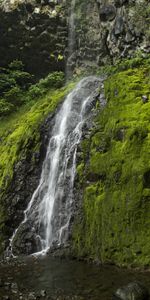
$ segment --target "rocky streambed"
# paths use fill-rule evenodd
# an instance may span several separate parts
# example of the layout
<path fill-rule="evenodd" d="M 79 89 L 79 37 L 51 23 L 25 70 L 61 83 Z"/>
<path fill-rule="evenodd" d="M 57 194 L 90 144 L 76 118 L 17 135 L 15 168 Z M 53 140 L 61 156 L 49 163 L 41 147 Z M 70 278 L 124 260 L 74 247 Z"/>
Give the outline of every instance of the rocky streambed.
<path fill-rule="evenodd" d="M 0 267 L 0 299 L 15 300 L 20 299 L 24 300 L 41 299 L 61 299 L 59 300 L 74 299 L 78 300 L 80 299 L 107 300 L 111 299 L 114 292 L 121 286 L 127 285 L 130 282 L 137 281 L 144 285 L 149 289 L 150 287 L 150 275 L 149 271 L 136 271 L 123 269 L 113 266 L 104 266 L 86 263 L 87 262 L 50 257 L 37 258 L 33 257 L 29 257 L 24 259 L 15 259 L 5 262 L 1 262 Z M 136 299 L 144 299 L 142 298 L 133 298 Z"/>

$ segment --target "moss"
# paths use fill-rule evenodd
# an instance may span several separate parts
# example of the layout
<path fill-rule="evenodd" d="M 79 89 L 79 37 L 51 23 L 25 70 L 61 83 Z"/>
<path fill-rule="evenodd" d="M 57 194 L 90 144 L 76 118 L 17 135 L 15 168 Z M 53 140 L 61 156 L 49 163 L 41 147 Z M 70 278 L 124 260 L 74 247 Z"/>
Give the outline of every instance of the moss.
<path fill-rule="evenodd" d="M 27 111 L 23 115 L 19 112 L 15 116 L 15 121 L 12 128 L 10 125 L 12 126 L 12 118 L 11 116 L 9 125 L 9 118 L 2 122 L 1 134 L 0 151 L 1 155 L 0 168 L 0 188 L 6 187 L 8 183 L 11 179 L 13 174 L 13 168 L 15 164 L 20 158 L 24 156 L 27 148 L 27 144 L 31 138 L 34 142 L 36 148 L 39 141 L 39 134 L 38 130 L 40 125 L 46 117 L 50 112 L 54 112 L 58 104 L 64 97 L 68 92 L 72 86 L 71 83 L 69 87 L 63 88 L 59 90 L 51 91 L 45 96 L 37 101 L 31 108 L 27 108 Z M 7 125 L 4 123 L 7 122 Z"/>
<path fill-rule="evenodd" d="M 128 265 L 137 266 L 150 264 L 150 189 L 150 163 L 149 158 L 150 150 L 150 101 L 143 103 L 141 95 L 146 95 L 149 99 L 150 91 L 150 81 L 149 74 L 150 68 L 145 66 L 116 73 L 110 77 L 105 82 L 105 92 L 108 104 L 105 109 L 99 113 L 95 121 L 96 127 L 91 134 L 91 139 L 83 141 L 83 145 L 88 145 L 88 147 L 83 147 L 83 159 L 80 163 L 79 170 L 82 169 L 79 173 L 81 183 L 80 188 L 83 194 L 82 220 L 76 220 L 73 235 L 73 250 L 77 256 L 86 256 L 94 259 L 98 258 L 103 262 L 111 262 L 121 265 Z M 85 163 L 85 157 L 89 160 Z"/>
<path fill-rule="evenodd" d="M 65 95 L 71 90 L 73 86 L 72 82 L 65 87 L 58 90 L 50 90 L 46 95 L 41 98 L 37 99 L 37 101 L 33 106 L 31 102 L 26 106 L 22 107 L 17 113 L 12 114 L 0 121 L 0 233 L 0 245 L 2 245 L 4 238 L 9 235 L 5 232 L 7 229 L 5 225 L 7 221 L 7 212 L 3 200 L 11 184 L 16 164 L 21 160 L 27 160 L 29 155 L 34 165 L 35 156 L 33 155 L 39 151 L 40 145 L 40 127 L 49 113 L 53 113 L 59 103 L 63 100 Z M 11 208 L 11 202 L 10 205 Z M 1 246 L 0 247 L 1 252 Z"/>

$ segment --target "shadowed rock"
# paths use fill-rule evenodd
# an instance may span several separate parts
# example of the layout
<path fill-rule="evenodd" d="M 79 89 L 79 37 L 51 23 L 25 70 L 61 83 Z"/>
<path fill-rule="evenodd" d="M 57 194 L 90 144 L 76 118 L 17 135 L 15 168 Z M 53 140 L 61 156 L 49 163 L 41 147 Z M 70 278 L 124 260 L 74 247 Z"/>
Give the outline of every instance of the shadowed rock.
<path fill-rule="evenodd" d="M 149 293 L 147 289 L 141 284 L 137 282 L 132 282 L 128 284 L 128 285 L 118 289 L 114 295 L 113 298 L 113 300 L 148 300 L 149 298 Z"/>

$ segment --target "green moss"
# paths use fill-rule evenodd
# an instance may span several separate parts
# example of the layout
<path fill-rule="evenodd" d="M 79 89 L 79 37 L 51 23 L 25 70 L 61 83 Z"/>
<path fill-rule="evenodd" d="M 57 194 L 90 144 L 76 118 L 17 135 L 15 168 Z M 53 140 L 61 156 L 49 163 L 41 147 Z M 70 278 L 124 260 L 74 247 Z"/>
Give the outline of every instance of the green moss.
<path fill-rule="evenodd" d="M 2 125 L 0 133 L 1 133 L 0 152 L 1 153 L 0 168 L 0 188 L 7 186 L 11 179 L 13 174 L 13 169 L 16 162 L 25 155 L 27 147 L 28 142 L 32 139 L 34 147 L 36 147 L 39 142 L 39 134 L 38 130 L 40 125 L 44 120 L 49 113 L 54 111 L 59 102 L 63 99 L 70 89 L 72 85 L 55 91 L 51 91 L 45 96 L 37 101 L 31 108 L 27 108 L 27 111 L 23 115 L 19 112 L 15 115 L 13 127 L 12 126 L 12 118 L 10 118 L 10 125 L 9 122 L 9 118 L 2 122 L 1 125 Z M 7 124 L 4 123 L 7 122 Z"/>
<path fill-rule="evenodd" d="M 150 190 L 150 101 L 144 104 L 141 96 L 146 94 L 149 99 L 150 89 L 149 67 L 145 65 L 139 68 L 131 69 L 117 73 L 108 78 L 105 82 L 105 92 L 108 103 L 105 109 L 99 113 L 96 119 L 96 130 L 91 133 L 91 137 L 89 141 L 85 140 L 83 144 L 89 147 L 83 147 L 83 160 L 78 170 L 83 169 L 79 174 L 81 183 L 80 188 L 83 193 L 83 216 L 82 220 L 76 220 L 73 236 L 73 250 L 77 256 L 85 256 L 99 259 L 103 262 L 113 262 L 119 265 L 129 265 L 136 266 L 150 264 Z M 86 163 L 85 157 L 88 157 L 88 162 Z"/>
<path fill-rule="evenodd" d="M 24 159 L 26 160 L 29 155 L 34 167 L 34 162 L 35 158 L 34 153 L 39 151 L 41 141 L 40 140 L 40 127 L 49 113 L 53 113 L 58 105 L 64 98 L 67 93 L 73 88 L 74 84 L 70 83 L 65 87 L 58 90 L 49 90 L 46 95 L 42 97 L 37 99 L 36 103 L 32 105 L 31 101 L 28 105 L 23 107 L 16 113 L 12 114 L 0 121 L 0 233 L 0 245 L 2 245 L 4 239 L 7 235 L 6 228 L 5 224 L 7 220 L 7 212 L 5 208 L 5 203 L 2 202 L 7 192 L 7 188 L 9 188 L 13 177 L 15 167 L 17 162 Z M 2 246 L 0 246 L 0 251 L 2 250 Z"/>

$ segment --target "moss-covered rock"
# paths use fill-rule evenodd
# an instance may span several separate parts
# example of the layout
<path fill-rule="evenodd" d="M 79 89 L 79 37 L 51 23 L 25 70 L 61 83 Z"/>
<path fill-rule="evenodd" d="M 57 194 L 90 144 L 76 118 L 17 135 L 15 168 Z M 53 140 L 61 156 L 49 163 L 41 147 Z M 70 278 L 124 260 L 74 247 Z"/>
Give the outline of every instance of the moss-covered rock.
<path fill-rule="evenodd" d="M 78 180 L 77 184 L 80 191 L 83 195 L 83 204 L 79 215 L 74 226 L 73 241 L 73 247 L 74 253 L 78 256 L 82 256 L 94 259 L 98 259 L 103 262 L 111 262 L 121 265 L 129 265 L 136 266 L 150 264 L 150 188 L 150 162 L 149 160 L 150 148 L 150 78 L 150 68 L 146 65 L 135 69 L 130 69 L 114 74 L 105 81 L 105 94 L 107 98 L 107 106 L 98 115 L 95 121 L 96 125 L 91 134 L 90 139 L 83 141 L 81 159 L 77 169 L 78 173 Z M 146 96 L 147 102 L 142 101 L 144 95 Z"/>

